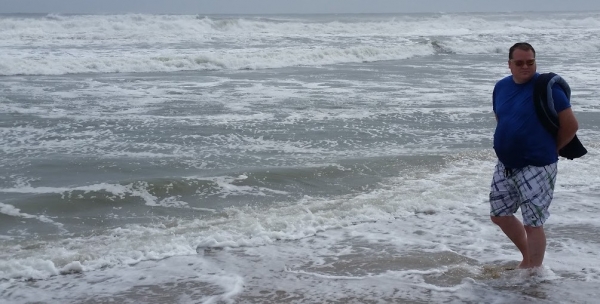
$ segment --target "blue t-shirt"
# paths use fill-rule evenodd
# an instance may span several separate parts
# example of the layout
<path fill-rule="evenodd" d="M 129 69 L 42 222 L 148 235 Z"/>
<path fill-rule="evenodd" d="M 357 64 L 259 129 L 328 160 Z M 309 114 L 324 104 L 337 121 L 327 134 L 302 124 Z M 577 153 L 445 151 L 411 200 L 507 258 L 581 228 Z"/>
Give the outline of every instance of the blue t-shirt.
<path fill-rule="evenodd" d="M 558 161 L 558 154 L 556 148 L 556 140 L 543 126 L 538 119 L 533 101 L 533 89 L 535 81 L 539 75 L 537 72 L 529 82 L 522 84 L 516 84 L 511 76 L 507 76 L 496 83 L 493 95 L 493 109 L 498 120 L 494 136 L 494 149 L 499 160 L 508 168 L 520 168 L 528 166 L 544 166 Z M 557 84 L 552 87 L 552 94 L 554 101 L 554 107 L 557 113 L 571 107 L 570 103 L 565 93 Z"/>

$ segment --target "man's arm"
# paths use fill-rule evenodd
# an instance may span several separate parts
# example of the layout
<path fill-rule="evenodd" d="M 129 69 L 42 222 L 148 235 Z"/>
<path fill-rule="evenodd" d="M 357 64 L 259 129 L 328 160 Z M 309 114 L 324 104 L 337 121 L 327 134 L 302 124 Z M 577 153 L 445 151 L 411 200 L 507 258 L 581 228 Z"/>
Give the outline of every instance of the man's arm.
<path fill-rule="evenodd" d="M 557 150 L 561 149 L 569 143 L 574 137 L 578 128 L 578 122 L 571 108 L 568 108 L 558 113 L 559 127 L 556 140 L 557 142 Z"/>

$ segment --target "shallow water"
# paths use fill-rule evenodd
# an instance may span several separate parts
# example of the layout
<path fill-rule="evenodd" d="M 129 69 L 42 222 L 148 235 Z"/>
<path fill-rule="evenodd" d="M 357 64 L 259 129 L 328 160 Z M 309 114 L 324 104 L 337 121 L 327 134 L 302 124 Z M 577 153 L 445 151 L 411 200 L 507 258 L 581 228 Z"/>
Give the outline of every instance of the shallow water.
<path fill-rule="evenodd" d="M 48 302 L 93 303 L 316 303 L 433 303 L 446 302 L 475 303 L 591 303 L 598 296 L 595 286 L 600 282 L 598 223 L 598 157 L 600 133 L 597 76 L 599 68 L 598 12 L 571 14 L 448 14 L 414 15 L 219 17 L 130 15 L 84 16 L 0 16 L 0 241 L 0 296 L 10 303 Z M 571 84 L 573 109 L 581 125 L 578 135 L 590 153 L 574 161 L 560 160 L 556 189 L 547 224 L 548 246 L 544 268 L 533 277 L 522 271 L 504 271 L 518 263 L 521 254 L 489 220 L 487 198 L 495 158 L 491 141 L 495 122 L 490 108 L 493 83 L 508 73 L 505 54 L 512 43 L 522 40 L 532 41 L 538 52 L 538 70 L 558 72 Z"/>

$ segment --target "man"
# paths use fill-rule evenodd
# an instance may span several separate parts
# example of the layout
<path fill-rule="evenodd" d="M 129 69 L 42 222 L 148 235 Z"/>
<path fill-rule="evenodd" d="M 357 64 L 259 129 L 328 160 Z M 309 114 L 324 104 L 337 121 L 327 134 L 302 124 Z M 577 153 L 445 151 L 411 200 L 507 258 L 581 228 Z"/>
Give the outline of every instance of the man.
<path fill-rule="evenodd" d="M 494 147 L 498 160 L 493 177 L 490 194 L 491 216 L 492 222 L 498 225 L 520 251 L 523 259 L 518 268 L 532 268 L 542 266 L 546 247 L 546 240 L 543 225 L 549 216 L 548 208 L 552 200 L 557 170 L 558 151 L 573 139 L 578 128 L 578 123 L 571 109 L 570 101 L 563 90 L 558 85 L 552 86 L 552 95 L 560 126 L 556 138 L 546 130 L 537 118 L 533 98 L 533 91 L 535 80 L 539 75 L 536 71 L 536 54 L 534 48 L 528 43 L 516 43 L 509 50 L 508 66 L 512 75 L 505 77 L 496 83 L 493 95 L 493 109 L 497 122 L 494 138 Z M 513 215 L 521 208 L 523 223 Z"/>

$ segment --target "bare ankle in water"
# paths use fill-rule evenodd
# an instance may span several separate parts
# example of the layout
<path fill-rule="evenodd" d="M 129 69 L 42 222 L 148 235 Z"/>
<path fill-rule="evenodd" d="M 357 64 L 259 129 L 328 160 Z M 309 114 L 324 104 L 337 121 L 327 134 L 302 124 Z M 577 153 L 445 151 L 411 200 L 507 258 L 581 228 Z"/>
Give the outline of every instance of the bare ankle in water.
<path fill-rule="evenodd" d="M 527 261 L 523 260 L 518 266 L 517 268 L 520 269 L 525 269 L 530 268 L 529 263 Z"/>

